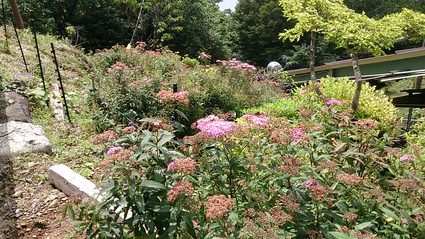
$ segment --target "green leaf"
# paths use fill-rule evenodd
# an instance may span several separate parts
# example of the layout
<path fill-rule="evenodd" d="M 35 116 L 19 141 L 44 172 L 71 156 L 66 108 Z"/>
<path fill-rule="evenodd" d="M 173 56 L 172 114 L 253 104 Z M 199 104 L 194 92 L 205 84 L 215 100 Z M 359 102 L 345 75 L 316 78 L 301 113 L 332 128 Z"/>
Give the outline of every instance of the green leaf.
<path fill-rule="evenodd" d="M 366 222 L 356 225 L 355 228 L 357 230 L 364 230 L 364 229 L 369 227 L 373 225 L 373 221 L 368 221 L 370 222 Z"/>
<path fill-rule="evenodd" d="M 387 208 L 381 207 L 380 209 L 388 216 L 395 220 L 398 220 L 398 217 L 394 212 Z"/>
<path fill-rule="evenodd" d="M 157 189 L 161 189 L 165 190 L 166 188 L 167 187 L 163 184 L 158 182 L 147 180 L 145 180 L 141 182 L 140 186 L 150 188 Z"/>
<path fill-rule="evenodd" d="M 158 147 L 160 147 L 167 143 L 172 139 L 174 138 L 174 135 L 170 133 L 166 132 L 164 132 L 161 136 L 161 138 L 159 142 L 158 143 Z"/>
<path fill-rule="evenodd" d="M 330 233 L 334 238 L 339 239 L 356 239 L 348 234 L 341 232 L 330 232 Z"/>
<path fill-rule="evenodd" d="M 143 131 L 144 137 L 141 143 L 140 142 L 140 147 L 142 148 L 150 141 L 152 136 L 152 132 L 145 130 Z"/>

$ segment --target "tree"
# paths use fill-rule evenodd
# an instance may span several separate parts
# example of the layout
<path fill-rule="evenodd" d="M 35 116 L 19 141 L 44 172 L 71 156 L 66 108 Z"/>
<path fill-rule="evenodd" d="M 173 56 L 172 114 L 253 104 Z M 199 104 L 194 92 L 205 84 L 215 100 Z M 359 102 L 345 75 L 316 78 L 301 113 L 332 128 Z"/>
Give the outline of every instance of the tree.
<path fill-rule="evenodd" d="M 12 9 L 12 11 L 16 24 L 17 29 L 24 29 L 24 25 L 20 12 L 18 5 L 16 0 L 10 0 L 10 4 Z"/>
<path fill-rule="evenodd" d="M 425 32 L 425 15 L 406 9 L 404 9 L 401 13 L 389 15 L 379 20 L 371 19 L 363 13 L 359 14 L 343 6 L 346 8 L 339 13 L 340 19 L 331 21 L 326 25 L 325 36 L 326 40 L 335 42 L 337 47 L 346 49 L 351 56 L 356 83 L 356 88 L 352 103 L 352 108 L 354 112 L 357 110 L 359 102 L 363 80 L 362 80 L 360 67 L 358 61 L 358 54 L 363 53 L 372 54 L 376 56 L 384 54 L 384 50 L 393 47 L 396 42 L 403 38 L 416 37 L 423 37 Z"/>
<path fill-rule="evenodd" d="M 282 32 L 279 36 L 281 40 L 299 41 L 302 35 L 308 31 L 310 34 L 310 44 L 309 49 L 310 61 L 309 59 L 310 77 L 311 81 L 315 83 L 317 80 L 315 72 L 316 46 L 317 36 L 324 31 L 328 22 L 338 18 L 339 5 L 342 4 L 342 0 L 332 0 L 328 1 L 316 0 L 281 0 L 280 5 L 283 9 L 284 16 L 290 20 L 295 22 L 295 26 Z M 315 88 L 316 92 L 320 95 L 321 93 L 319 89 Z"/>
<path fill-rule="evenodd" d="M 280 7 L 276 0 L 239 0 L 235 10 L 232 16 L 236 24 L 236 32 L 237 36 L 235 42 L 239 57 L 245 61 L 256 65 L 265 66 L 272 60 L 281 60 L 281 56 L 285 54 L 286 51 L 292 48 L 292 44 L 280 41 L 277 37 L 282 29 L 290 27 L 290 23 L 282 16 Z"/>
<path fill-rule="evenodd" d="M 348 8 L 352 9 L 359 13 L 365 12 L 366 15 L 370 17 L 379 19 L 389 14 L 400 12 L 405 8 L 411 9 L 420 12 L 425 12 L 425 1 L 411 0 L 402 0 L 404 1 L 396 0 L 372 0 L 374 1 L 366 0 L 344 0 L 344 2 Z"/>
<path fill-rule="evenodd" d="M 286 12 L 296 23 L 294 27 L 282 33 L 281 37 L 296 40 L 306 32 L 316 32 L 322 34 L 327 41 L 334 42 L 337 48 L 342 48 L 347 50 L 351 57 L 356 83 L 356 88 L 352 103 L 352 108 L 355 113 L 358 107 L 363 82 L 360 67 L 358 61 L 358 56 L 362 53 L 371 54 L 376 56 L 384 54 L 384 49 L 388 49 L 394 46 L 397 41 L 404 37 L 417 36 L 422 36 L 425 31 L 425 15 L 405 9 L 400 13 L 387 16 L 379 20 L 370 18 L 363 13 L 358 13 L 344 5 L 341 0 L 316 0 L 308 1 L 309 4 L 303 6 L 303 1 L 287 0 L 280 0 L 282 6 Z"/>

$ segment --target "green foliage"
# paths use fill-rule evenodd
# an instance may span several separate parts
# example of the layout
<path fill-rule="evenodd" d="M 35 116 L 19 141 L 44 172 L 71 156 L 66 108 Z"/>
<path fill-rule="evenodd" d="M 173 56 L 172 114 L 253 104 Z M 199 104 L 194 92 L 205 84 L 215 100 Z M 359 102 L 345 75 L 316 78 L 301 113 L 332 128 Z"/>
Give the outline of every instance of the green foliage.
<path fill-rule="evenodd" d="M 287 118 L 258 116 L 268 120 L 262 127 L 243 121 L 236 123 L 237 130 L 218 137 L 209 137 L 206 133 L 209 127 L 194 137 L 187 137 L 182 144 L 177 144 L 172 133 L 161 130 L 147 130 L 139 129 L 116 140 L 113 145 L 122 147 L 118 153 L 111 153 L 104 162 L 109 162 L 111 173 L 103 187 L 105 201 L 97 205 L 93 204 L 81 205 L 77 211 L 72 207 L 67 210 L 81 228 L 86 230 L 87 236 L 130 238 L 139 237 L 224 238 L 289 238 L 298 237 L 305 238 L 309 235 L 325 238 L 356 238 L 360 235 L 383 237 L 416 238 L 424 234 L 424 199 L 422 195 L 425 163 L 408 154 L 409 161 L 402 161 L 398 149 L 388 147 L 394 143 L 394 138 L 380 131 L 379 123 L 370 119 L 352 121 L 353 116 L 342 108 L 331 106 L 318 106 L 314 101 L 304 101 L 302 107 L 312 111 L 308 114 L 300 114 L 298 121 L 290 122 Z M 133 152 L 132 156 L 124 157 L 128 152 Z M 183 151 L 176 152 L 177 147 Z"/>
<path fill-rule="evenodd" d="M 161 48 L 167 46 L 175 51 L 195 57 L 199 51 L 210 52 L 215 60 L 229 58 L 231 53 L 230 37 L 228 28 L 230 17 L 219 11 L 218 7 L 212 0 L 182 0 L 176 1 L 168 0 L 164 1 L 146 0 L 141 3 L 136 1 L 98 0 L 92 1 L 74 0 L 68 1 L 58 0 L 50 1 L 44 0 L 40 1 L 28 0 L 22 0 L 20 4 L 23 17 L 30 25 L 35 24 L 40 32 L 57 34 L 70 38 L 74 44 L 80 45 L 89 50 L 108 48 L 116 44 L 127 45 L 130 41 L 139 12 L 141 9 L 141 22 L 134 41 L 145 41 L 151 49 Z"/>
<path fill-rule="evenodd" d="M 338 18 L 341 13 L 342 7 L 342 0 L 305 0 L 301 1 L 293 0 L 281 0 L 280 5 L 283 9 L 284 16 L 291 20 L 295 21 L 296 25 L 289 29 L 285 29 L 285 31 L 278 36 L 284 40 L 288 39 L 291 41 L 299 41 L 301 36 L 306 32 L 310 32 L 321 33 L 327 29 L 328 22 Z"/>
<path fill-rule="evenodd" d="M 404 8 L 406 8 L 421 12 L 425 12 L 425 3 L 421 1 L 411 0 L 397 1 L 399 0 L 376 0 L 372 1 L 364 0 L 344 0 L 344 3 L 350 8 L 360 13 L 365 12 L 369 17 L 378 18 L 384 17 L 386 15 L 394 13 L 399 12 Z"/>
<path fill-rule="evenodd" d="M 100 128 L 107 129 L 115 125 L 126 124 L 129 118 L 161 117 L 168 121 L 172 118 L 186 126 L 186 130 L 190 130 L 190 125 L 199 118 L 212 113 L 221 114 L 230 112 L 241 113 L 242 109 L 257 106 L 277 98 L 279 90 L 266 83 L 254 81 L 254 74 L 250 71 L 213 66 L 204 66 L 198 65 L 197 61 L 187 58 L 182 59 L 177 55 L 168 51 L 145 51 L 138 49 L 127 50 L 116 46 L 112 50 L 93 55 L 93 64 L 95 72 L 94 78 L 97 79 L 98 91 L 94 92 L 99 107 L 96 114 L 96 121 Z M 159 92 L 171 92 L 168 97 L 172 97 L 173 84 L 177 83 L 178 91 L 188 92 L 188 103 L 183 104 L 161 101 Z M 125 65 L 129 69 L 107 72 L 118 62 Z M 196 63 L 197 67 L 187 67 Z"/>
<path fill-rule="evenodd" d="M 191 58 L 190 57 L 186 55 L 186 56 L 183 57 L 182 62 L 184 64 L 188 66 L 193 68 L 194 67 L 199 65 L 199 61 L 197 59 Z"/>
<path fill-rule="evenodd" d="M 299 112 L 301 106 L 300 101 L 290 98 L 282 98 L 275 102 L 265 104 L 259 107 L 251 108 L 245 110 L 242 112 L 249 114 L 257 113 L 261 113 L 269 115 L 269 114 L 274 115 L 280 117 L 285 117 L 289 119 L 297 120 L 299 116 L 298 112 Z"/>
<path fill-rule="evenodd" d="M 417 158 L 425 161 L 425 121 L 419 123 L 415 125 L 411 131 L 407 133 L 406 137 L 409 149 L 408 152 L 414 153 Z M 423 117 L 418 120 L 424 120 L 424 118 Z"/>
<path fill-rule="evenodd" d="M 240 0 L 232 16 L 235 22 L 236 35 L 236 44 L 238 48 L 238 53 L 242 59 L 256 65 L 265 67 L 271 60 L 279 61 L 286 49 L 290 49 L 292 45 L 288 43 L 284 43 L 278 40 L 277 36 L 284 28 L 288 28 L 290 24 L 287 20 L 283 18 L 278 2 L 274 0 L 257 0 L 253 1 L 249 0 Z"/>
<path fill-rule="evenodd" d="M 166 199 L 167 186 L 166 181 L 168 174 L 165 169 L 168 163 L 183 155 L 171 149 L 176 145 L 173 133 L 161 130 L 152 132 L 146 131 L 124 137 L 116 142 L 122 146 L 136 145 L 140 146 L 130 158 L 120 162 L 115 162 L 111 169 L 111 175 L 109 180 L 103 184 L 103 202 L 97 206 L 88 204 L 80 208 L 79 213 L 74 214 L 74 209 L 69 206 L 68 211 L 71 218 L 78 221 L 78 225 L 87 231 L 87 237 L 94 238 L 121 238 L 166 237 L 172 237 L 180 231 L 180 226 L 186 222 L 182 219 L 187 213 L 169 205 Z"/>
<path fill-rule="evenodd" d="M 383 124 L 391 125 L 397 121 L 397 109 L 392 105 L 391 100 L 383 91 L 374 89 L 375 87 L 365 83 L 362 88 L 362 92 L 360 98 L 360 102 L 358 112 L 356 112 L 356 118 L 363 119 L 369 118 L 377 120 Z M 355 82 L 346 78 L 327 78 L 322 80 L 321 81 L 321 91 L 329 98 L 333 98 L 344 101 L 350 101 L 353 97 L 355 86 Z"/>

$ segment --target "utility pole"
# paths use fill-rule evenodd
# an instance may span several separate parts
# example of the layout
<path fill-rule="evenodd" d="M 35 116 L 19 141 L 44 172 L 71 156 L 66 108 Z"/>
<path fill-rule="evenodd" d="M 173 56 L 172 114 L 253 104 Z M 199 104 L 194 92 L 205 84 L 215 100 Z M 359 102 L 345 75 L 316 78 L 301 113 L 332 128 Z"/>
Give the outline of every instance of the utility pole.
<path fill-rule="evenodd" d="M 24 29 L 24 25 L 20 12 L 17 2 L 17 0 L 9 0 L 12 10 L 13 14 L 16 24 L 16 28 L 19 29 Z"/>

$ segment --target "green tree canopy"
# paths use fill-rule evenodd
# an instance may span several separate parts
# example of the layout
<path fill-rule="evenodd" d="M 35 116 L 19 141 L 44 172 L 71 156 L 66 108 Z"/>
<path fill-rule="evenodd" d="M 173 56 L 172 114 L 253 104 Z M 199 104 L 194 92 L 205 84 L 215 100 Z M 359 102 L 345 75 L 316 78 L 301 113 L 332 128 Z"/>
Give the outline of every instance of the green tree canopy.
<path fill-rule="evenodd" d="M 237 34 L 236 43 L 239 55 L 244 61 L 261 66 L 266 66 L 271 60 L 280 60 L 287 50 L 292 48 L 291 43 L 279 41 L 278 36 L 282 29 L 290 27 L 290 23 L 282 16 L 280 8 L 277 1 L 273 0 L 240 0 L 233 14 L 234 21 L 237 23 L 236 30 Z"/>

